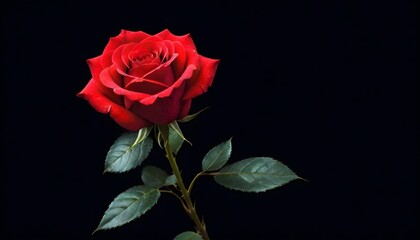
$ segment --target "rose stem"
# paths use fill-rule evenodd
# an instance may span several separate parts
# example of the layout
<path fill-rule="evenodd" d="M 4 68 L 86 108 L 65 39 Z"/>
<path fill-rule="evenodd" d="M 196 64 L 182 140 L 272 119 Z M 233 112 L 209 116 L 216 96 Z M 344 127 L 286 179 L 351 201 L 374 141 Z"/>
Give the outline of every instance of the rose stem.
<path fill-rule="evenodd" d="M 190 195 L 186 188 L 182 178 L 177 164 L 170 145 L 167 140 L 166 142 L 165 140 L 165 146 L 166 156 L 169 161 L 170 164 L 174 174 L 177 180 L 177 183 L 180 189 L 182 194 L 182 198 L 185 202 L 187 207 L 187 209 L 185 209 L 187 213 L 194 222 L 200 234 L 203 238 L 203 240 L 209 240 L 209 237 L 204 223 L 200 221 L 194 205 L 191 200 Z"/>

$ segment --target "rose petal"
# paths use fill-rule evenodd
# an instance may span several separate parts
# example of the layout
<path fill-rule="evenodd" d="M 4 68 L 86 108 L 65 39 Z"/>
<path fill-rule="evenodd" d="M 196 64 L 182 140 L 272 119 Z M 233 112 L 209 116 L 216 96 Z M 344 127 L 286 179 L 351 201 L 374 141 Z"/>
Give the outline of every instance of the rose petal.
<path fill-rule="evenodd" d="M 140 66 L 138 66 L 132 69 L 128 72 L 128 74 L 120 72 L 120 74 L 124 76 L 124 80 L 125 86 L 126 87 L 133 81 L 137 81 L 138 78 L 143 79 L 145 76 L 147 74 L 160 66 L 160 64 L 152 63 L 150 64 L 144 64 Z M 160 84 L 166 86 L 168 85 L 162 84 Z"/>
<path fill-rule="evenodd" d="M 127 90 L 121 87 L 121 78 L 122 76 L 116 71 L 115 67 L 112 66 L 108 68 L 103 70 L 100 75 L 100 80 L 103 85 L 113 90 L 114 93 L 120 95 L 127 97 L 129 100 L 134 101 L 142 100 L 142 99 L 150 97 L 150 95 L 148 94 L 135 92 Z"/>
<path fill-rule="evenodd" d="M 134 102 L 125 97 L 123 97 L 124 99 L 124 105 L 126 109 L 130 109 L 132 105 Z"/>
<path fill-rule="evenodd" d="M 143 40 L 133 48 L 132 53 L 135 56 L 141 56 L 149 54 L 155 54 L 159 55 L 162 51 L 162 50 L 165 46 L 165 45 L 162 38 L 155 36 L 151 36 Z"/>
<path fill-rule="evenodd" d="M 133 68 L 128 72 L 127 76 L 131 77 L 135 77 L 142 78 L 157 68 L 161 66 L 161 64 L 159 63 L 147 63 L 140 65 Z"/>
<path fill-rule="evenodd" d="M 179 79 L 172 85 L 166 89 L 161 92 L 142 99 L 141 98 L 140 103 L 144 105 L 148 105 L 153 104 L 156 100 L 158 98 L 165 98 L 171 96 L 172 92 L 176 89 L 180 87 L 187 79 L 191 78 L 191 77 L 196 69 L 197 68 L 193 65 L 189 65 Z"/>
<path fill-rule="evenodd" d="M 190 34 L 179 36 L 173 34 L 167 29 L 166 29 L 155 35 L 165 40 L 169 40 L 175 42 L 177 41 L 181 43 L 185 48 L 190 49 L 196 49 L 195 45 L 192 38 Z"/>
<path fill-rule="evenodd" d="M 124 78 L 124 82 L 128 85 L 131 81 L 131 79 L 140 78 L 156 79 L 158 80 L 161 78 L 158 76 L 156 77 L 150 76 L 153 75 L 155 71 L 160 71 L 162 67 L 163 68 L 169 68 L 172 70 L 170 64 L 177 58 L 178 54 L 174 54 L 171 59 L 170 59 L 162 64 L 151 63 L 147 63 L 141 64 L 137 66 L 130 70 L 128 74 L 118 69 L 117 70 L 118 73 L 124 76 L 130 78 Z M 163 80 L 161 84 L 162 85 L 168 86 L 170 85 L 174 82 L 173 78 L 175 78 L 173 72 L 171 71 L 170 73 L 164 72 L 169 75 L 164 78 L 161 79 Z M 174 77 L 169 79 L 168 77 Z"/>
<path fill-rule="evenodd" d="M 138 103 L 133 104 L 130 110 L 134 112 L 137 115 L 151 122 L 159 124 L 167 124 L 173 121 L 178 119 L 181 110 L 185 111 L 184 106 L 180 106 L 185 103 L 188 104 L 188 102 L 181 100 L 185 85 L 184 83 L 183 85 L 173 90 L 172 94 L 169 97 L 156 99 L 153 104 L 149 105 L 145 105 Z"/>
<path fill-rule="evenodd" d="M 149 75 L 154 74 L 152 73 L 160 69 L 161 68 L 165 68 L 171 65 L 172 62 L 177 58 L 178 54 L 174 53 L 168 61 L 164 62 L 159 66 L 151 71 L 145 74 L 144 77 L 148 77 Z"/>
<path fill-rule="evenodd" d="M 127 67 L 123 62 L 121 58 L 122 51 L 125 45 L 122 45 L 116 49 L 112 55 L 112 66 L 116 68 L 115 69 L 120 71 L 122 72 L 126 72 L 128 68 Z"/>
<path fill-rule="evenodd" d="M 114 52 L 115 51 L 109 51 L 107 52 L 102 54 L 101 59 L 101 66 L 104 68 L 106 68 L 112 65 L 112 56 Z"/>
<path fill-rule="evenodd" d="M 146 33 L 142 31 L 131 31 L 122 29 L 120 35 L 125 39 L 125 43 L 135 42 L 139 42 L 151 36 L 151 35 Z"/>
<path fill-rule="evenodd" d="M 156 70 L 144 75 L 144 77 L 149 79 L 154 80 L 167 87 L 168 87 L 174 83 L 175 81 L 175 79 L 173 71 L 171 66 L 170 65 L 168 66 L 165 64 L 164 66 L 157 68 L 156 69 Z"/>
<path fill-rule="evenodd" d="M 137 31 L 135 32 L 127 30 L 122 29 L 119 35 L 115 37 L 111 37 L 109 41 L 104 50 L 104 53 L 110 51 L 112 51 L 116 49 L 120 46 L 127 43 L 136 43 L 141 41 L 151 36 L 151 35 L 146 33 L 142 31 Z"/>
<path fill-rule="evenodd" d="M 110 38 L 110 39 L 104 50 L 102 55 L 101 64 L 104 68 L 110 66 L 112 63 L 111 59 L 112 55 L 113 52 L 120 46 L 127 43 L 134 43 L 139 42 L 148 37 L 150 37 L 150 35 L 141 31 L 134 32 L 126 30 L 121 30 L 120 34 L 118 36 Z"/>
<path fill-rule="evenodd" d="M 99 57 L 92 58 L 87 60 L 88 65 L 90 69 L 92 75 L 94 79 L 99 80 L 99 78 L 100 74 L 103 69 L 103 68 L 100 63 L 101 59 L 101 56 L 97 56 Z"/>
<path fill-rule="evenodd" d="M 87 60 L 92 73 L 92 80 L 97 82 L 97 85 L 98 91 L 102 92 L 107 97 L 111 100 L 118 104 L 122 104 L 122 100 L 120 96 L 115 94 L 112 90 L 112 89 L 105 87 L 100 81 L 100 76 L 102 67 L 100 66 L 99 61 L 100 61 L 99 57 Z"/>
<path fill-rule="evenodd" d="M 128 90 L 135 92 L 139 92 L 143 93 L 150 94 L 150 95 L 158 93 L 165 89 L 166 87 L 157 84 L 153 81 L 152 81 L 145 79 L 137 79 L 137 81 L 133 81 L 125 88 Z"/>
<path fill-rule="evenodd" d="M 123 84 L 122 77 L 118 72 L 114 66 L 112 66 L 103 70 L 100 74 L 99 79 L 102 84 L 107 87 L 113 89 L 119 87 L 121 87 Z"/>
<path fill-rule="evenodd" d="M 170 64 L 176 57 L 177 55 L 176 53 L 171 60 L 163 64 L 163 66 L 160 66 L 146 74 L 143 76 L 146 78 L 155 80 L 159 82 L 163 85 L 167 86 L 167 87 L 171 85 L 175 82 L 175 78 L 174 73 L 172 67 Z"/>
<path fill-rule="evenodd" d="M 220 60 L 216 59 L 212 59 L 199 55 L 199 71 L 196 71 L 194 75 L 191 79 L 186 82 L 187 86 L 186 87 L 186 91 L 183 98 L 185 100 L 194 98 L 199 95 L 207 91 L 208 87 L 211 86 Z"/>
<path fill-rule="evenodd" d="M 129 43 L 125 45 L 124 46 L 124 47 L 121 54 L 121 59 L 124 64 L 127 68 L 131 68 L 132 67 L 132 63 L 130 59 L 129 60 L 129 55 L 132 50 L 135 46 L 137 44 L 133 43 Z"/>
<path fill-rule="evenodd" d="M 186 100 L 183 100 L 182 109 L 181 108 L 180 113 L 177 119 L 182 119 L 186 116 L 188 115 L 191 105 L 192 100 L 190 99 Z"/>
<path fill-rule="evenodd" d="M 162 57 L 162 60 L 166 61 L 174 55 L 175 51 L 175 47 L 173 43 L 173 42 L 166 40 L 164 40 L 164 43 L 167 48 L 167 53 L 166 51 L 165 56 Z"/>
<path fill-rule="evenodd" d="M 187 54 L 184 47 L 178 42 L 173 42 L 174 50 L 178 55 L 176 59 L 174 61 L 172 65 L 174 70 L 175 77 L 177 77 L 181 76 L 185 69 L 187 57 Z"/>
<path fill-rule="evenodd" d="M 112 118 L 121 126 L 126 129 L 132 131 L 136 131 L 144 127 L 151 125 L 151 123 L 138 116 L 126 109 L 120 105 L 110 100 L 105 94 L 100 91 L 101 87 L 100 88 L 99 83 L 91 79 L 87 85 L 77 96 L 81 97 L 88 101 L 92 106 L 95 109 L 99 112 L 104 114 L 109 113 Z"/>
<path fill-rule="evenodd" d="M 169 53 L 168 44 L 165 43 L 165 41 L 163 41 L 161 46 L 161 50 L 158 55 L 161 62 L 166 61 L 168 57 Z"/>

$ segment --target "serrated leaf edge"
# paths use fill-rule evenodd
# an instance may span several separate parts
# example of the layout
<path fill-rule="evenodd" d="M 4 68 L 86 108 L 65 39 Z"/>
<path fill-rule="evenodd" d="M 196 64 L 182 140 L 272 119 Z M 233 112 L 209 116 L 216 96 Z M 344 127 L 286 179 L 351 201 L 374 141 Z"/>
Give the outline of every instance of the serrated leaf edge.
<path fill-rule="evenodd" d="M 223 144 L 228 143 L 228 144 L 230 147 L 229 152 L 227 158 L 228 161 L 231 155 L 232 150 L 232 146 L 231 142 L 232 138 L 229 138 L 231 139 L 225 141 L 218 145 L 217 145 L 211 149 L 209 151 L 205 156 L 203 159 L 203 162 L 207 155 L 211 152 L 217 147 Z M 218 158 L 224 151 L 220 151 L 217 155 L 217 156 L 209 165 L 206 169 L 204 169 L 204 165 L 202 169 L 204 172 L 209 171 L 216 171 L 224 167 L 226 163 L 224 164 L 220 167 L 216 169 L 209 170 L 214 163 Z"/>
<path fill-rule="evenodd" d="M 238 162 L 252 158 L 268 158 L 272 160 L 276 161 L 282 164 L 289 170 L 294 174 L 292 175 L 293 174 L 283 175 L 281 177 L 294 176 L 295 178 L 281 185 L 272 188 L 259 191 L 247 191 L 230 187 L 223 184 L 219 183 L 216 179 L 217 176 L 226 175 L 241 175 L 245 172 L 220 172 L 221 171 L 225 168 L 229 167 L 237 162 L 224 166 L 219 172 L 215 172 L 210 173 L 218 184 L 230 190 L 240 191 L 241 192 L 254 193 L 265 192 L 269 190 L 273 190 L 274 189 L 285 185 L 293 181 L 298 180 L 302 180 L 307 181 L 307 180 L 299 176 L 286 165 L 280 161 L 275 159 L 271 157 L 251 157 L 238 161 Z M 278 175 L 273 174 L 262 174 L 256 173 L 248 172 L 244 174 L 247 175 L 263 175 L 268 176 L 266 175 L 276 176 Z M 247 166 L 252 163 L 249 163 Z"/>
<path fill-rule="evenodd" d="M 118 161 L 121 157 L 129 151 L 131 151 L 130 155 L 131 157 L 132 152 L 131 150 L 139 144 L 143 142 L 146 138 L 142 140 L 142 141 L 135 144 L 130 145 L 130 146 L 126 151 L 125 149 L 124 153 L 115 158 L 115 160 L 110 163 L 108 167 L 108 168 L 105 169 L 103 173 L 109 172 L 114 173 L 122 173 L 127 172 L 130 170 L 135 169 L 133 168 L 122 171 L 109 171 L 109 170 L 113 164 Z M 153 140 L 152 143 L 152 147 L 144 154 L 146 155 L 145 157 L 146 159 L 150 152 L 153 147 Z M 122 137 L 121 135 L 114 143 L 111 147 L 107 154 L 107 156 L 112 149 L 115 144 L 118 140 L 118 139 Z M 136 167 L 138 167 L 137 165 Z"/>
<path fill-rule="evenodd" d="M 100 223 L 97 228 L 96 228 L 92 234 L 92 235 L 96 232 L 100 230 L 109 230 L 117 228 L 129 223 L 137 219 L 143 215 L 148 211 L 154 206 L 156 205 L 160 196 L 161 195 L 159 190 L 155 188 L 151 188 L 150 186 L 146 186 L 152 189 L 151 190 L 145 194 L 143 194 L 143 196 L 153 191 L 156 191 L 158 194 L 157 200 L 147 209 L 145 211 L 129 221 L 117 226 L 106 228 L 100 228 L 101 223 L 106 213 L 109 209 L 110 205 L 114 202 L 119 195 L 124 193 L 136 187 L 140 186 L 142 185 L 139 185 L 137 186 L 132 187 L 121 193 L 116 197 L 114 199 L 109 205 L 102 218 Z M 139 201 L 137 200 L 130 204 L 130 206 L 134 204 L 134 202 L 135 202 Z"/>

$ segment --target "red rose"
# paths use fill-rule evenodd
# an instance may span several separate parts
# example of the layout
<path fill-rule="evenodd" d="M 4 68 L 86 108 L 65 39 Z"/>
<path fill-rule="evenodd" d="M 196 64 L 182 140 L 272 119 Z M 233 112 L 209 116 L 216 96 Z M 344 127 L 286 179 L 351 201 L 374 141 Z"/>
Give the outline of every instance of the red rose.
<path fill-rule="evenodd" d="M 98 112 L 107 113 L 120 125 L 129 131 L 136 131 L 144 127 L 154 124 L 167 124 L 175 120 L 181 119 L 187 115 L 190 109 L 192 99 L 204 93 L 212 83 L 218 64 L 219 60 L 207 58 L 198 54 L 193 41 L 190 35 L 178 36 L 172 34 L 169 30 L 165 30 L 155 35 L 150 35 L 141 31 L 135 32 L 123 30 L 119 35 L 110 39 L 102 54 L 87 61 L 91 72 L 92 78 L 87 85 L 78 95 L 88 101 Z"/>

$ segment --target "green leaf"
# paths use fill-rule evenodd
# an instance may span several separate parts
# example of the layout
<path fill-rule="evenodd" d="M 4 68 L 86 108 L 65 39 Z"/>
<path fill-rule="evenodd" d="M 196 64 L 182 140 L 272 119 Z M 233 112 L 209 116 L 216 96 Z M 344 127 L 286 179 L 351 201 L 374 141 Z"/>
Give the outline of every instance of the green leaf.
<path fill-rule="evenodd" d="M 111 147 L 106 157 L 105 164 L 105 172 L 125 172 L 134 168 L 140 165 L 147 157 L 153 146 L 153 141 L 143 133 L 130 132 L 132 133 L 126 133 L 117 139 Z"/>
<path fill-rule="evenodd" d="M 209 108 L 210 107 L 207 107 L 193 114 L 185 116 L 183 119 L 179 120 L 179 122 L 188 122 L 192 120 L 197 117 L 200 113 Z"/>
<path fill-rule="evenodd" d="M 185 141 L 189 143 L 191 145 L 193 144 L 187 140 L 184 136 L 177 122 L 178 121 L 175 121 L 169 124 L 170 129 L 171 129 L 177 134 Z"/>
<path fill-rule="evenodd" d="M 216 146 L 209 151 L 205 156 L 202 162 L 202 170 L 205 171 L 213 171 L 218 170 L 226 164 L 226 163 L 229 159 L 232 150 L 231 139 L 228 140 Z"/>
<path fill-rule="evenodd" d="M 155 188 L 159 188 L 165 185 L 166 180 L 169 175 L 163 170 L 157 167 L 153 166 L 145 166 L 143 169 L 141 177 L 145 185 L 148 186 Z"/>
<path fill-rule="evenodd" d="M 296 174 L 285 165 L 278 161 L 268 157 L 255 157 L 253 158 L 249 158 L 223 167 L 219 172 L 213 173 L 216 182 L 228 188 L 238 190 L 249 192 L 260 192 L 279 187 L 293 180 L 300 179 Z"/>
<path fill-rule="evenodd" d="M 175 175 L 171 175 L 167 177 L 165 181 L 165 186 L 174 185 L 177 183 L 177 180 Z"/>
<path fill-rule="evenodd" d="M 187 232 L 184 232 L 178 235 L 173 239 L 175 240 L 202 240 L 203 238 L 198 233 L 189 231 L 185 231 Z"/>
<path fill-rule="evenodd" d="M 146 186 L 140 185 L 131 188 L 120 194 L 119 194 L 109 206 L 104 215 L 99 225 L 95 231 L 114 228 L 125 224 L 141 216 L 152 207 L 156 204 L 160 196 L 160 192 L 157 189 Z"/>
<path fill-rule="evenodd" d="M 176 155 L 182 146 L 183 142 L 184 142 L 184 138 L 179 134 L 172 128 L 169 128 L 169 135 L 168 139 L 171 146 L 172 152 Z"/>
<path fill-rule="evenodd" d="M 148 126 L 150 127 L 143 128 L 138 131 L 138 134 L 136 139 L 134 143 L 132 144 L 135 145 L 136 145 L 140 143 L 149 136 L 149 135 L 153 128 L 153 126 Z"/>

